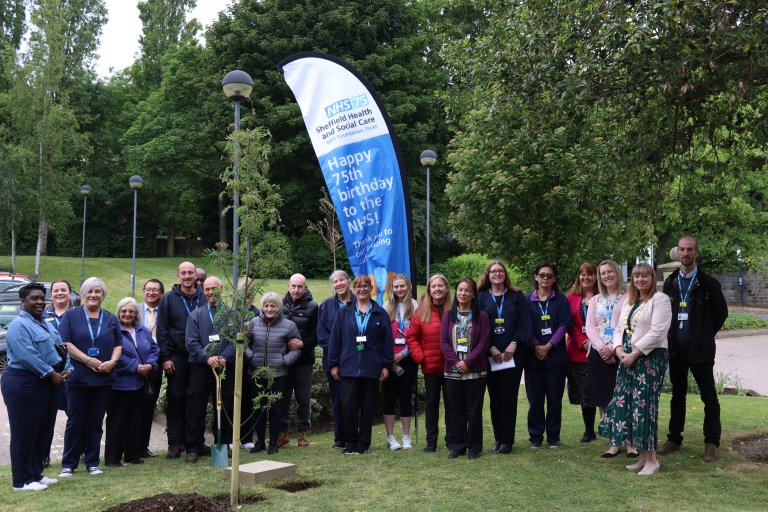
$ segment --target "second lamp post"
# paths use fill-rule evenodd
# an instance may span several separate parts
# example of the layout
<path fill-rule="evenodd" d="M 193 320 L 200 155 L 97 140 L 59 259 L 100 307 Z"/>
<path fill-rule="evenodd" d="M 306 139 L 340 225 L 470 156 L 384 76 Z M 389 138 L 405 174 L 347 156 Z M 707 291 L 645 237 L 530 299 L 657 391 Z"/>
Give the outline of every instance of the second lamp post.
<path fill-rule="evenodd" d="M 131 282 L 131 296 L 135 297 L 136 264 L 136 248 L 137 226 L 137 192 L 143 185 L 143 179 L 137 175 L 129 177 L 129 184 L 133 191 L 134 198 L 133 219 L 132 257 L 132 271 L 130 280 Z"/>

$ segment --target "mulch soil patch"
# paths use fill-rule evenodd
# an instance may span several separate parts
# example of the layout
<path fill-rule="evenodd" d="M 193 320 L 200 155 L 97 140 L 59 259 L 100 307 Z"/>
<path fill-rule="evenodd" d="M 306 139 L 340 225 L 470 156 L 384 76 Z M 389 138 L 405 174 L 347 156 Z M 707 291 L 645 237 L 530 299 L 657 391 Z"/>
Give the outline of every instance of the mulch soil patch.
<path fill-rule="evenodd" d="M 758 462 L 768 463 L 768 432 L 763 432 L 735 438 L 730 445 L 734 450 L 745 456 L 748 460 Z"/>
<path fill-rule="evenodd" d="M 294 493 L 321 486 L 323 482 L 316 480 L 293 480 L 277 484 L 272 485 L 273 488 L 279 489 L 290 493 Z"/>
<path fill-rule="evenodd" d="M 195 493 L 176 494 L 170 493 L 164 493 L 153 496 L 134 500 L 108 508 L 105 512 L 167 512 L 171 509 L 175 512 L 230 512 L 230 495 L 226 493 L 210 497 L 205 496 Z M 261 495 L 246 494 L 241 496 L 241 504 L 252 504 L 266 499 Z"/>

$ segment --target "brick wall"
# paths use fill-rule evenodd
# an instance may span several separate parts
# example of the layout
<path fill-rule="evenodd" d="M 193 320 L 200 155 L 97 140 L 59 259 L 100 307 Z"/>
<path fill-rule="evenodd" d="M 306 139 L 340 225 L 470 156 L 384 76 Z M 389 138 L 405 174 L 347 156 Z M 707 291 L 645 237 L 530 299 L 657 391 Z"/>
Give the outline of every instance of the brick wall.
<path fill-rule="evenodd" d="M 759 307 L 768 308 L 768 273 L 749 270 L 744 272 L 744 305 L 747 307 Z M 725 299 L 729 305 L 741 305 L 741 301 L 739 281 L 739 271 L 732 272 L 716 273 L 711 275 L 720 281 Z"/>

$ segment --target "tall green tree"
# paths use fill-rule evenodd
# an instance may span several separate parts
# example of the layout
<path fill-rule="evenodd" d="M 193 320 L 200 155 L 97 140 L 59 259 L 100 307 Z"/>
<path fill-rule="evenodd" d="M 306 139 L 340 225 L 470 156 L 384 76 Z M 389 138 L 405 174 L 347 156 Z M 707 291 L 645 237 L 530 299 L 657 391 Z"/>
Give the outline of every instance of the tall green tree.
<path fill-rule="evenodd" d="M 740 165 L 728 149 L 738 139 L 740 150 L 752 153 L 765 141 L 764 87 L 768 81 L 765 11 L 757 1 L 719 2 L 677 1 L 645 2 L 562 0 L 499 1 L 484 18 L 487 23 L 480 36 L 451 40 L 443 52 L 458 94 L 446 96 L 450 119 L 456 120 L 457 133 L 451 145 L 452 173 L 447 193 L 458 206 L 450 221 L 465 246 L 486 247 L 525 267 L 542 258 L 551 258 L 572 268 L 580 259 L 631 258 L 649 244 L 672 239 L 679 231 L 696 229 L 722 246 L 735 243 L 733 220 L 744 229 L 761 224 L 752 196 L 765 191 L 748 175 L 757 168 Z M 726 188 L 730 203 L 749 206 L 735 209 L 749 217 L 707 215 L 714 225 L 696 221 L 703 204 L 717 209 L 724 191 L 708 184 L 726 184 L 730 175 L 759 189 L 750 191 L 737 187 Z M 692 199 L 678 216 L 673 199 L 683 187 L 683 195 Z"/>

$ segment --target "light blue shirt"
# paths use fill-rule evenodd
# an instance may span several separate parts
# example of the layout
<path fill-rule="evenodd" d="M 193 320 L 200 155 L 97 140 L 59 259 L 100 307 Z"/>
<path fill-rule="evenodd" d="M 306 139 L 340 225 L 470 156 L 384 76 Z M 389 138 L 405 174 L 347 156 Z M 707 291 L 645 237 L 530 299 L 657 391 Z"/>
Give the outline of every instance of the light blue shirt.
<path fill-rule="evenodd" d="M 53 366 L 60 362 L 60 358 L 53 344 L 63 344 L 62 339 L 55 327 L 50 322 L 42 321 L 38 322 L 31 314 L 22 310 L 19 316 L 10 323 L 7 333 L 7 345 L 8 367 L 31 372 L 41 378 L 45 378 L 53 372 Z M 68 355 L 65 370 L 73 370 Z"/>

